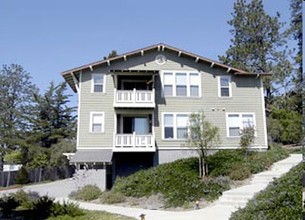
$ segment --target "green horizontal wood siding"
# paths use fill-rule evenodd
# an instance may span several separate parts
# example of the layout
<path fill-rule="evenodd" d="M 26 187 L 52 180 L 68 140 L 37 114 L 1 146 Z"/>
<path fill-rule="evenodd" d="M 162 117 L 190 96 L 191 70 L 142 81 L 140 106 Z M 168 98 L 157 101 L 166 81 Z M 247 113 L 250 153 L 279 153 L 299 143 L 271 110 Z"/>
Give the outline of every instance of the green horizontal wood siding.
<path fill-rule="evenodd" d="M 114 81 L 113 77 L 108 71 L 112 69 L 146 70 L 190 71 L 199 72 L 201 79 L 201 98 L 181 97 L 162 97 L 162 88 L 160 75 L 155 76 L 156 104 L 154 111 L 154 129 L 157 147 L 161 149 L 164 148 L 179 148 L 183 146 L 183 142 L 166 140 L 162 140 L 162 112 L 190 112 L 204 110 L 206 117 L 211 123 L 220 128 L 220 133 L 222 141 L 221 147 L 226 148 L 231 148 L 238 147 L 239 143 L 239 138 L 230 138 L 226 137 L 226 113 L 231 112 L 254 112 L 256 120 L 257 137 L 255 140 L 255 147 L 267 147 L 265 142 L 264 111 L 262 107 L 262 93 L 261 89 L 260 78 L 245 76 L 236 76 L 227 73 L 225 69 L 216 68 L 204 63 L 197 63 L 193 60 L 182 56 L 180 58 L 177 53 L 157 51 L 146 53 L 142 56 L 128 58 L 127 61 L 117 61 L 109 64 L 110 66 L 104 66 L 83 72 L 81 79 L 81 86 L 79 118 L 79 129 L 78 148 L 112 148 L 113 144 L 113 135 L 115 131 L 115 116 L 116 112 L 113 106 L 114 92 Z M 90 112 L 105 112 L 105 132 L 100 134 L 90 133 Z M 218 98 L 218 75 L 230 75 L 232 82 L 232 98 Z M 91 73 L 106 73 L 106 93 L 91 93 Z M 158 65 L 155 61 L 155 57 L 159 54 L 164 54 L 167 58 L 167 62 L 162 65 Z M 135 114 L 140 113 L 144 109 L 131 109 Z"/>

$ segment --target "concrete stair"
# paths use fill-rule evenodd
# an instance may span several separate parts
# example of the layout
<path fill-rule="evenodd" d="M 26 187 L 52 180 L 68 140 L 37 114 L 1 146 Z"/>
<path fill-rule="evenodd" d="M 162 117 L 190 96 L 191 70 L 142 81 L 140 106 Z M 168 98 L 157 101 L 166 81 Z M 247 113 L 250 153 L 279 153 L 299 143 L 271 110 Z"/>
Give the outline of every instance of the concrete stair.
<path fill-rule="evenodd" d="M 231 205 L 235 207 L 244 207 L 247 203 L 255 194 L 263 189 L 267 186 L 267 183 L 257 183 L 255 184 L 247 185 L 239 187 L 238 188 L 227 191 L 226 190 L 220 198 L 219 197 L 218 203 L 222 205 Z"/>
<path fill-rule="evenodd" d="M 277 170 L 273 170 L 271 171 L 267 171 L 263 172 L 253 175 L 252 180 L 251 178 L 251 183 L 268 183 L 276 179 L 277 178 L 279 178 L 284 173 L 281 169 L 281 171 Z"/>
<path fill-rule="evenodd" d="M 225 191 L 221 197 L 217 201 L 217 205 L 230 205 L 236 208 L 241 208 L 245 207 L 248 201 L 256 195 L 260 191 L 267 187 L 267 185 L 275 179 L 280 177 L 287 172 L 293 167 L 302 161 L 302 154 L 291 154 L 289 157 L 273 164 L 270 170 L 266 171 L 256 174 L 254 174 L 250 182 L 250 184 L 239 187 L 231 190 Z"/>

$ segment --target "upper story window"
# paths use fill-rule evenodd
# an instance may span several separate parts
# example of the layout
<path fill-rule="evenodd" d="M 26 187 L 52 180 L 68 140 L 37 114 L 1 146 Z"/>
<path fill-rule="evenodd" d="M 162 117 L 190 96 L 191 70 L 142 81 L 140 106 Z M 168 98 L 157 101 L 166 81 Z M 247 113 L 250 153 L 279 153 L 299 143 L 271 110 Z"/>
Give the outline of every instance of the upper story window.
<path fill-rule="evenodd" d="M 186 73 L 176 73 L 176 96 L 187 96 L 187 80 Z"/>
<path fill-rule="evenodd" d="M 99 73 L 93 73 L 92 76 L 92 92 L 96 93 L 99 92 L 105 92 L 105 74 Z"/>
<path fill-rule="evenodd" d="M 166 72 L 168 73 L 164 73 L 163 77 L 164 77 L 163 83 L 164 91 L 164 96 L 173 96 L 173 84 L 174 82 L 173 77 L 173 73 L 170 73 Z"/>
<path fill-rule="evenodd" d="M 91 120 L 90 118 L 91 123 L 90 128 L 90 132 L 96 133 L 100 133 L 104 132 L 104 113 L 102 112 L 91 112 Z"/>
<path fill-rule="evenodd" d="M 242 129 L 249 126 L 255 126 L 255 117 L 254 113 L 227 113 L 227 136 L 230 137 L 239 137 Z"/>
<path fill-rule="evenodd" d="M 187 132 L 188 114 L 186 113 L 164 113 L 163 116 L 163 138 L 166 139 L 171 139 L 182 140 L 186 138 Z"/>
<path fill-rule="evenodd" d="M 231 87 L 231 77 L 229 76 L 219 76 L 218 79 L 219 96 L 220 97 L 230 97 L 232 96 Z"/>
<path fill-rule="evenodd" d="M 199 73 L 191 72 L 181 72 L 165 71 L 162 78 L 163 84 L 163 95 L 169 97 L 167 96 L 186 97 L 200 97 L 200 90 L 201 92 L 200 82 L 201 82 Z"/>
<path fill-rule="evenodd" d="M 190 96 L 200 96 L 200 78 L 198 73 L 190 73 Z"/>

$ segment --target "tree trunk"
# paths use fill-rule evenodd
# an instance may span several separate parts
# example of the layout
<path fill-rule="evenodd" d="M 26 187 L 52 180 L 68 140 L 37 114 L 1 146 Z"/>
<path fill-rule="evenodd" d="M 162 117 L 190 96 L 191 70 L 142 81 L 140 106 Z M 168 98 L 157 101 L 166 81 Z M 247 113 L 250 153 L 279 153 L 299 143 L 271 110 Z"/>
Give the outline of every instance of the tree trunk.
<path fill-rule="evenodd" d="M 38 182 L 41 182 L 42 168 L 41 166 L 39 169 L 39 178 Z"/>
<path fill-rule="evenodd" d="M 201 159 L 201 163 L 203 163 L 201 165 L 202 169 L 201 167 L 202 171 L 202 177 L 205 177 L 206 173 L 205 164 L 205 160 L 203 156 Z"/>
<path fill-rule="evenodd" d="M 208 166 L 205 162 L 205 166 L 204 164 L 205 168 L 205 175 L 208 175 Z"/>
<path fill-rule="evenodd" d="M 200 155 L 199 157 L 199 178 L 203 177 L 202 176 L 202 159 Z"/>

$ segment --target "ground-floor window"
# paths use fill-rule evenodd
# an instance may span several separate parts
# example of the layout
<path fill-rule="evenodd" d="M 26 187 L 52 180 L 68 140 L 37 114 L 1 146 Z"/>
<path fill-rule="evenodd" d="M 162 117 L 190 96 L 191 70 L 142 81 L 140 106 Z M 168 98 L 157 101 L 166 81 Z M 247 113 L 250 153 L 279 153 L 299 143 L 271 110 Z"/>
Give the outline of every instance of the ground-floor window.
<path fill-rule="evenodd" d="M 248 126 L 252 126 L 255 127 L 255 114 L 253 113 L 227 113 L 226 117 L 227 125 L 227 137 L 239 137 L 242 129 Z"/>
<path fill-rule="evenodd" d="M 187 134 L 187 130 L 188 118 L 189 114 L 187 113 L 164 113 L 163 116 L 163 139 L 185 139 Z"/>
<path fill-rule="evenodd" d="M 91 112 L 90 115 L 90 120 L 91 124 L 90 122 L 90 132 L 96 133 L 100 133 L 104 132 L 104 113 L 102 112 Z"/>

